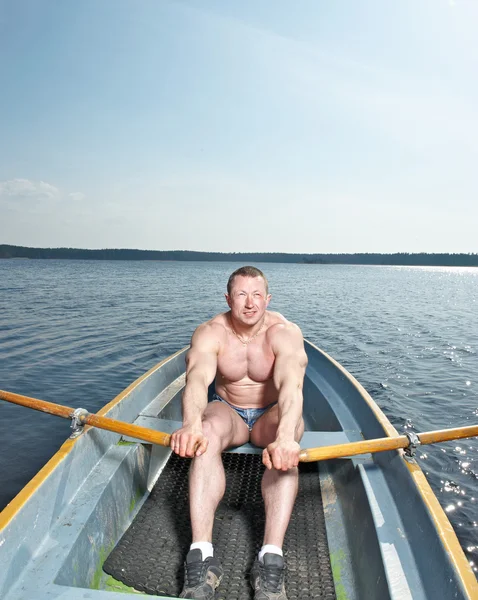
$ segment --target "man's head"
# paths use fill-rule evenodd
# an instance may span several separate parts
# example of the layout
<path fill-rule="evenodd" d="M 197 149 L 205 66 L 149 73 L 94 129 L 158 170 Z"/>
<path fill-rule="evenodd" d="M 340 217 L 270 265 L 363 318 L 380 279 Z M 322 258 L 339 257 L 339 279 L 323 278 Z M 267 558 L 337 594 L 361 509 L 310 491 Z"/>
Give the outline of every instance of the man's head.
<path fill-rule="evenodd" d="M 238 269 L 231 274 L 228 281 L 226 299 L 231 311 L 233 318 L 245 325 L 253 326 L 261 320 L 270 301 L 271 296 L 268 292 L 268 284 L 267 279 L 263 273 L 255 267 L 251 266 L 245 266 Z"/>
<path fill-rule="evenodd" d="M 244 266 L 234 271 L 230 276 L 227 285 L 227 292 L 230 296 L 232 290 L 233 284 L 236 277 L 239 276 L 253 278 L 260 277 L 263 279 L 265 286 L 265 290 L 266 296 L 268 293 L 268 282 L 266 277 L 262 271 L 257 268 L 253 266 Z"/>

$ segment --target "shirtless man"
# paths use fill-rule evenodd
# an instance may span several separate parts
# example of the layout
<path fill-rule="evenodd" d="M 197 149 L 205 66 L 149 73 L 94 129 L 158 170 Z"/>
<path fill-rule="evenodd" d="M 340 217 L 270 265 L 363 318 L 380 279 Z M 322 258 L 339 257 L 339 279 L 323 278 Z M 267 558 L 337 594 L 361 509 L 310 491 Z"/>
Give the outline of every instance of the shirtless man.
<path fill-rule="evenodd" d="M 302 417 L 302 388 L 307 359 L 300 329 L 280 314 L 266 310 L 271 298 L 266 277 L 255 267 L 241 267 L 229 277 L 226 298 L 230 310 L 199 326 L 194 333 L 187 357 L 186 385 L 183 397 L 183 426 L 171 436 L 171 449 L 182 457 L 193 458 L 190 473 L 190 512 L 192 528 L 192 545 L 185 562 L 185 585 L 180 597 L 201 600 L 212 600 L 223 573 L 222 568 L 213 551 L 212 534 L 215 511 L 225 492 L 225 475 L 220 452 L 230 447 L 239 446 L 249 441 L 263 449 L 262 460 L 266 468 L 262 482 L 262 488 L 266 517 L 263 545 L 251 573 L 251 583 L 255 591 L 255 600 L 287 600 L 284 585 L 284 567 L 282 545 L 298 490 L 299 443 L 304 429 Z M 215 380 L 216 394 L 208 404 L 208 386 Z"/>

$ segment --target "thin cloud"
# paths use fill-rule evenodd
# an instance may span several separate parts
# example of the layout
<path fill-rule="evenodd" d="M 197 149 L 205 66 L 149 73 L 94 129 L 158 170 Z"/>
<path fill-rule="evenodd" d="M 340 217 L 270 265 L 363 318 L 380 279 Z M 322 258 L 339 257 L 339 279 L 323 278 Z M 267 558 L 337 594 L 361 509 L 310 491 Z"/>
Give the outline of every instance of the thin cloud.
<path fill-rule="evenodd" d="M 16 197 L 43 200 L 41 199 L 52 200 L 59 198 L 60 194 L 59 189 L 52 185 L 43 181 L 30 181 L 32 180 L 18 178 L 10 180 L 0 181 L 0 197 L 12 198 Z"/>
<path fill-rule="evenodd" d="M 68 194 L 68 198 L 72 200 L 73 201 L 78 202 L 84 200 L 86 196 L 85 195 L 84 193 L 80 192 L 72 192 Z"/>

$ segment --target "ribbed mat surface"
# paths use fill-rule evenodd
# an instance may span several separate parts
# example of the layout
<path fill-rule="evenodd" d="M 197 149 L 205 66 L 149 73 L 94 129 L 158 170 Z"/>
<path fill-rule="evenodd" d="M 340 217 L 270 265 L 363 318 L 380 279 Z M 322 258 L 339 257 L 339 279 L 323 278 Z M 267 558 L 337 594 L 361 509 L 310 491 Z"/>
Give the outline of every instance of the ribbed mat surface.
<path fill-rule="evenodd" d="M 172 455 L 148 499 L 131 525 L 104 564 L 104 571 L 127 585 L 150 594 L 178 596 L 182 588 L 184 575 L 183 562 L 191 541 L 188 501 L 188 469 L 191 461 Z M 223 454 L 226 476 L 226 493 L 216 513 L 213 541 L 217 558 L 221 561 L 225 572 L 224 577 L 216 593 L 216 600 L 251 600 L 253 596 L 248 575 L 257 552 L 261 545 L 265 518 L 260 484 L 263 472 L 260 455 L 240 454 Z M 284 552 L 287 569 L 286 588 L 289 600 L 334 600 L 335 595 L 326 537 L 319 478 L 314 464 L 300 466 L 300 481 L 299 492 L 284 544 Z"/>

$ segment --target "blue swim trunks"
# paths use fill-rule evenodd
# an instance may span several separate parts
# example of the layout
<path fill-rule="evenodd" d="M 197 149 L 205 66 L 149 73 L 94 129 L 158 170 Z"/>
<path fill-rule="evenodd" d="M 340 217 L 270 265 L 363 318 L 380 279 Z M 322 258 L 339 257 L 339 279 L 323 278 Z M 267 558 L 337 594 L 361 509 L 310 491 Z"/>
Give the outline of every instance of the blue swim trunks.
<path fill-rule="evenodd" d="M 214 393 L 211 402 L 217 401 L 222 402 L 226 404 L 232 408 L 242 419 L 245 423 L 250 431 L 251 431 L 256 421 L 266 412 L 275 405 L 277 404 L 277 401 L 271 404 L 264 408 L 250 408 L 242 409 L 232 405 L 218 395 L 219 394 Z"/>

